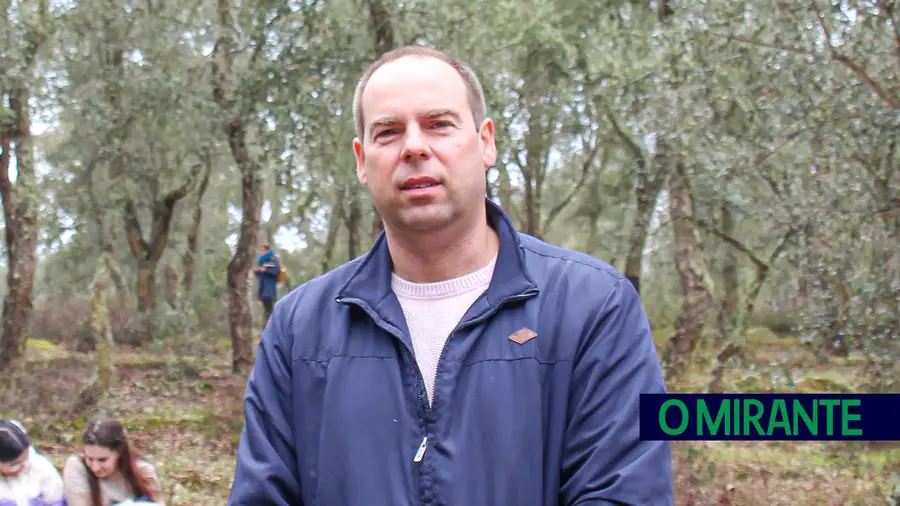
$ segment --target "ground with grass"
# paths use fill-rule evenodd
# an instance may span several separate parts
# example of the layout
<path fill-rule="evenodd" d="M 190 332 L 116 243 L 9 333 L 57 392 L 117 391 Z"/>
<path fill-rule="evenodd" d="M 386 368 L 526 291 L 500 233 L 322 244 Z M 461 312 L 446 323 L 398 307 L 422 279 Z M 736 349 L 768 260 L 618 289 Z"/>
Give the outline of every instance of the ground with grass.
<path fill-rule="evenodd" d="M 231 375 L 227 347 L 218 343 L 184 356 L 118 350 L 116 357 L 116 385 L 96 412 L 123 420 L 136 446 L 160 470 L 169 505 L 220 506 L 227 500 L 242 419 L 241 395 L 244 381 Z M 721 505 L 900 505 L 900 444 L 796 443 L 681 442 L 674 444 L 674 466 L 678 506 Z M 85 423 L 84 417 L 73 417 L 70 411 L 72 400 L 90 376 L 90 356 L 76 354 L 40 340 L 29 341 L 27 372 L 0 391 L 0 415 L 22 419 L 34 437 L 36 446 L 60 468 L 68 455 L 79 450 L 79 439 Z M 778 338 L 761 331 L 751 334 L 753 352 L 740 367 L 729 368 L 725 376 L 726 391 L 854 391 L 862 380 L 863 362 L 858 356 L 823 363 L 795 340 Z M 692 373 L 677 390 L 703 391 L 709 379 L 706 374 Z"/>

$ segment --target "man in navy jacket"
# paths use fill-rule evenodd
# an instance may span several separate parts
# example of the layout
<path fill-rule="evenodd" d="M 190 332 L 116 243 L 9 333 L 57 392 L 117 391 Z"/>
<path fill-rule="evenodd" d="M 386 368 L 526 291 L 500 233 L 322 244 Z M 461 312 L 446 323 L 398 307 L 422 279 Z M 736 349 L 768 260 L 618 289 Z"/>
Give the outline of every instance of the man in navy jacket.
<path fill-rule="evenodd" d="M 587 255 L 550 245 L 516 231 L 506 214 L 486 197 L 485 171 L 495 163 L 494 124 L 486 117 L 483 91 L 471 69 L 441 52 L 409 46 L 382 56 L 361 79 L 353 104 L 358 137 L 354 140 L 358 178 L 369 188 L 386 230 L 367 254 L 297 288 L 276 304 L 245 391 L 245 417 L 229 506 L 389 506 L 410 505 L 489 506 L 621 505 L 666 506 L 674 504 L 670 444 L 639 439 L 639 394 L 666 392 L 648 321 L 632 283 L 610 266 Z"/>

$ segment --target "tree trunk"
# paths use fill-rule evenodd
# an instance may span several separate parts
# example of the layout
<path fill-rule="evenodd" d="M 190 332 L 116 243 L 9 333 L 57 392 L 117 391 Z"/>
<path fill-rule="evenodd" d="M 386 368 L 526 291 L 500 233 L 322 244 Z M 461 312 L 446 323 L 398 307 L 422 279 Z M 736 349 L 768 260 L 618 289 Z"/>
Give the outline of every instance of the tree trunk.
<path fill-rule="evenodd" d="M 0 371 L 9 369 L 19 370 L 24 359 L 25 343 L 25 334 L 30 322 L 36 263 L 37 227 L 37 207 L 38 199 L 35 186 L 35 173 L 28 104 L 29 95 L 26 89 L 20 88 L 9 93 L 9 106 L 14 116 L 12 124 L 0 131 L 0 185 L 6 228 L 5 232 L 7 259 L 7 292 L 4 298 L 2 333 L 0 337 Z M 17 180 L 13 185 L 8 175 L 13 151 L 17 164 Z"/>
<path fill-rule="evenodd" d="M 151 312 L 155 308 L 156 288 L 156 278 L 157 262 L 152 260 L 139 260 L 137 267 L 136 292 L 138 305 L 137 306 L 139 313 L 143 314 Z"/>
<path fill-rule="evenodd" d="M 158 263 L 165 250 L 176 203 L 187 194 L 196 178 L 196 169 L 185 185 L 169 193 L 162 199 L 154 203 L 152 214 L 151 236 L 149 241 L 145 241 L 137 215 L 136 206 L 130 198 L 126 199 L 125 212 L 125 228 L 130 249 L 137 262 L 137 272 L 136 289 L 138 316 L 141 324 L 141 342 L 146 343 L 152 340 L 155 328 L 156 292 L 156 272 Z"/>
<path fill-rule="evenodd" d="M 648 191 L 637 191 L 637 204 L 635 220 L 631 227 L 628 244 L 628 249 L 624 274 L 631 281 L 636 291 L 640 294 L 640 280 L 642 269 L 642 261 L 648 233 L 649 225 L 659 191 L 659 187 Z"/>
<path fill-rule="evenodd" d="M 103 17 L 103 50 L 106 97 L 111 114 L 109 120 L 114 127 L 110 130 L 105 145 L 121 147 L 129 134 L 132 118 L 125 114 L 122 106 L 121 89 L 124 78 L 124 51 L 117 28 L 111 17 Z M 120 199 L 114 197 L 111 203 L 109 195 L 104 195 L 102 205 L 94 185 L 94 174 L 97 164 L 91 163 L 87 176 L 88 192 L 98 231 L 98 240 L 106 254 L 105 261 L 111 278 L 117 291 L 119 300 L 125 300 L 129 293 L 124 279 L 115 261 L 116 228 L 111 219 L 107 219 L 106 212 L 111 205 L 120 206 L 124 204 Z M 111 156 L 108 178 L 119 182 L 125 179 L 125 153 L 118 149 Z"/>
<path fill-rule="evenodd" d="M 675 253 L 674 257 L 682 289 L 682 308 L 675 324 L 675 333 L 666 344 L 664 359 L 667 380 L 674 380 L 680 378 L 688 368 L 692 354 L 701 337 L 706 318 L 706 313 L 711 305 L 711 296 L 704 280 L 705 267 L 698 243 L 698 233 L 693 219 L 691 191 L 683 167 L 679 161 L 669 178 L 669 190 L 670 210 L 675 241 Z"/>
<path fill-rule="evenodd" d="M 179 282 L 177 271 L 171 263 L 166 263 L 163 274 L 164 274 L 165 286 L 165 297 L 170 309 L 177 310 L 179 305 L 178 288 L 178 280 Z"/>
<path fill-rule="evenodd" d="M 322 257 L 321 270 L 323 274 L 330 270 L 330 263 L 334 253 L 339 226 L 343 219 L 343 207 L 335 203 L 332 207 L 324 249 Z"/>
<path fill-rule="evenodd" d="M 232 121 L 228 128 L 229 146 L 242 175 L 242 217 L 239 236 L 234 255 L 228 265 L 227 278 L 229 309 L 229 322 L 233 353 L 232 362 L 232 373 L 246 375 L 252 367 L 254 360 L 252 321 L 252 314 L 249 297 L 250 275 L 253 265 L 253 248 L 256 244 L 259 231 L 262 202 L 262 182 L 259 178 L 257 168 L 251 159 L 246 144 L 246 131 L 241 121 Z"/>
<path fill-rule="evenodd" d="M 259 233 L 262 202 L 262 183 L 257 165 L 250 155 L 247 144 L 247 128 L 244 121 L 252 116 L 254 104 L 235 96 L 227 84 L 233 78 L 232 57 L 236 50 L 233 35 L 235 29 L 230 0 L 218 0 L 217 7 L 219 35 L 212 56 L 212 76 L 213 98 L 229 119 L 225 131 L 231 153 L 241 175 L 242 201 L 242 218 L 238 240 L 235 252 L 227 267 L 227 284 L 229 311 L 229 323 L 232 346 L 232 370 L 234 374 L 244 376 L 249 373 L 254 361 L 251 305 L 249 298 L 249 277 L 253 262 L 253 249 Z M 259 39 L 266 34 L 257 34 Z"/>
<path fill-rule="evenodd" d="M 187 240 L 187 247 L 182 260 L 182 265 L 183 275 L 182 279 L 183 295 L 186 300 L 190 300 L 193 294 L 196 274 L 196 262 L 199 234 L 202 221 L 202 203 L 198 200 L 194 213 L 191 228 L 188 233 Z"/>
<path fill-rule="evenodd" d="M 721 341 L 733 337 L 734 332 L 739 328 L 739 307 L 741 298 L 738 274 L 737 257 L 731 245 L 726 245 L 722 258 L 722 300 L 717 318 L 718 333 L 716 338 Z M 723 203 L 721 207 L 722 217 L 721 227 L 723 233 L 731 237 L 735 236 L 735 220 L 727 203 Z M 745 313 L 744 317 L 750 316 Z"/>
<path fill-rule="evenodd" d="M 182 278 L 184 300 L 190 300 L 193 294 L 193 290 L 195 281 L 196 261 L 199 237 L 201 229 L 203 214 L 203 200 L 208 187 L 213 163 L 211 155 L 208 151 L 205 154 L 205 167 L 199 184 L 192 222 L 187 238 L 187 247 L 182 260 L 183 277 Z"/>
<path fill-rule="evenodd" d="M 499 199 L 501 207 L 511 216 L 515 216 L 515 202 L 513 196 L 514 192 L 507 167 L 503 164 L 498 165 L 497 196 Z"/>
<path fill-rule="evenodd" d="M 529 118 L 527 131 L 524 139 L 526 155 L 522 173 L 524 184 L 525 225 L 524 230 L 526 234 L 541 238 L 544 232 L 541 228 L 542 221 L 541 216 L 542 185 L 546 169 L 546 156 L 550 143 L 550 137 L 549 133 L 542 123 L 544 108 L 540 105 L 540 101 L 536 91 L 529 86 L 524 93 L 530 94 L 527 98 Z"/>
<path fill-rule="evenodd" d="M 119 268 L 118 263 L 115 258 L 115 245 L 116 235 L 114 231 L 114 226 L 110 224 L 108 239 L 103 240 L 105 244 L 104 249 L 107 253 L 104 260 L 106 262 L 113 285 L 120 301 L 127 300 L 129 293 L 125 283 L 124 278 Z"/>
<path fill-rule="evenodd" d="M 656 155 L 652 158 L 639 141 L 627 128 L 619 118 L 609 107 L 601 103 L 597 108 L 606 108 L 608 118 L 617 135 L 623 142 L 635 163 L 634 187 L 637 204 L 637 213 L 629 235 L 628 251 L 626 257 L 625 274 L 639 293 L 643 254 L 650 222 L 658 196 L 661 190 L 669 168 L 663 161 L 668 154 L 665 142 L 658 143 Z M 598 95 L 594 100 L 601 101 Z"/>
<path fill-rule="evenodd" d="M 110 274 L 108 266 L 110 262 L 110 254 L 107 250 L 99 260 L 92 287 L 92 297 L 90 322 L 91 328 L 91 339 L 95 345 L 95 363 L 93 372 L 87 386 L 80 392 L 73 406 L 73 412 L 77 414 L 83 414 L 91 408 L 97 405 L 110 388 L 114 369 L 112 354 L 113 348 L 113 341 L 108 308 L 107 291 Z"/>
<path fill-rule="evenodd" d="M 351 261 L 358 256 L 360 249 L 360 240 L 359 233 L 361 222 L 361 212 L 359 202 L 359 195 L 357 190 L 351 190 L 352 197 L 348 205 L 349 211 L 346 216 L 346 225 L 348 233 L 348 261 Z"/>
<path fill-rule="evenodd" d="M 374 44 L 376 53 L 378 57 L 394 49 L 396 42 L 393 25 L 390 14 L 382 0 L 368 0 L 371 26 L 374 33 Z"/>

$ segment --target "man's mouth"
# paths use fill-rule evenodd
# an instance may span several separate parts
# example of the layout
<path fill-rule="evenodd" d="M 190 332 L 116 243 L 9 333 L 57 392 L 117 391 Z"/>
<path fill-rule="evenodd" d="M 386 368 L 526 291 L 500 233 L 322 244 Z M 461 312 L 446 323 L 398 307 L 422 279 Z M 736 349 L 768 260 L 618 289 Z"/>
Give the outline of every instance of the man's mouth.
<path fill-rule="evenodd" d="M 408 190 L 414 190 L 428 188 L 440 185 L 437 181 L 431 178 L 414 178 L 407 181 L 401 186 L 401 190 L 407 191 Z"/>

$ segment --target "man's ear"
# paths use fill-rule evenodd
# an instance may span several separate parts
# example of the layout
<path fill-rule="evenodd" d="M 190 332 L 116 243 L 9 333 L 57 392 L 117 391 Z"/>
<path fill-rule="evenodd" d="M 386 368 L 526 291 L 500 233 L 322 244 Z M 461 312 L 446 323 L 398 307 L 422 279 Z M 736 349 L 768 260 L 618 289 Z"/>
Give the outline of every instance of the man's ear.
<path fill-rule="evenodd" d="M 494 124 L 490 118 L 486 118 L 482 123 L 479 132 L 479 136 L 481 144 L 484 166 L 486 170 L 495 165 L 497 154 L 494 132 Z"/>
<path fill-rule="evenodd" d="M 365 156 L 363 150 L 362 142 L 357 137 L 353 141 L 353 149 L 357 165 L 356 172 L 359 180 L 362 185 L 366 185 L 367 181 L 365 171 L 365 162 L 364 164 Z"/>

